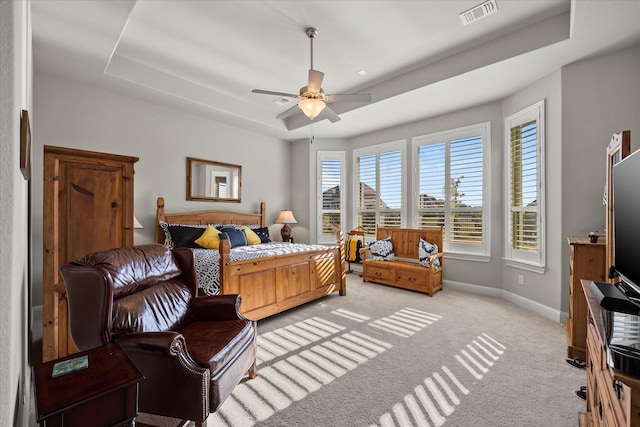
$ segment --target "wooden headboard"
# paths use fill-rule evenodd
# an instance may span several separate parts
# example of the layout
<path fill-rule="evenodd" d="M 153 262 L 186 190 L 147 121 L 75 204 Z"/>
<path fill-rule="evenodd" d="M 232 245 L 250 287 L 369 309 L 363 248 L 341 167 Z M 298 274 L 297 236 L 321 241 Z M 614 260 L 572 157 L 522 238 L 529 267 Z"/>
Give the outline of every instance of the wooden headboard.
<path fill-rule="evenodd" d="M 190 212 L 172 213 L 165 213 L 164 197 L 158 197 L 157 201 L 156 220 L 156 243 L 164 243 L 165 239 L 164 231 L 159 227 L 159 222 L 162 221 L 173 224 L 192 224 L 196 225 L 215 224 L 224 224 L 259 225 L 262 227 L 266 227 L 265 213 L 266 215 L 266 207 L 265 202 L 260 202 L 260 211 L 257 213 L 247 213 L 222 210 L 207 210 Z"/>

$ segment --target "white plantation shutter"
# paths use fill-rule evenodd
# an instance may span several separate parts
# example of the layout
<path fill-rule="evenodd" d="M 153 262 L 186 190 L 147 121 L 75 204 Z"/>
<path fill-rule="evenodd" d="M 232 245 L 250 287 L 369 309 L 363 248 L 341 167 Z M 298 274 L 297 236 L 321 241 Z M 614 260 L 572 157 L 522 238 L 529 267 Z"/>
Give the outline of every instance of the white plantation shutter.
<path fill-rule="evenodd" d="M 402 170 L 401 153 L 399 149 L 385 153 L 381 153 L 379 157 L 379 176 L 380 188 L 378 204 L 379 206 L 379 216 L 378 225 L 385 227 L 400 227 L 402 223 Z"/>
<path fill-rule="evenodd" d="M 513 249 L 536 252 L 538 245 L 537 198 L 537 123 L 535 121 L 511 128 L 511 176 L 510 180 L 511 186 L 511 245 Z"/>
<path fill-rule="evenodd" d="M 451 243 L 474 244 L 483 244 L 483 195 L 484 191 L 483 174 L 483 136 L 475 136 L 467 138 L 452 141 L 450 150 L 450 200 L 451 212 L 450 239 Z"/>
<path fill-rule="evenodd" d="M 418 210 L 418 228 L 440 226 L 444 226 L 445 220 L 445 190 L 446 186 L 445 149 L 445 142 L 437 142 L 432 144 L 423 145 L 418 148 L 418 156 L 419 160 L 418 169 L 418 185 L 419 189 L 417 202 Z"/>
<path fill-rule="evenodd" d="M 417 149 L 417 176 L 416 184 L 417 228 L 444 226 L 444 251 L 483 256 L 489 254 L 488 218 L 489 210 L 485 201 L 489 197 L 486 193 L 486 177 L 489 171 L 486 165 L 485 153 L 488 146 L 487 138 L 490 133 L 490 123 L 487 123 L 414 138 L 414 144 Z"/>
<path fill-rule="evenodd" d="M 335 237 L 331 226 L 334 224 L 343 229 L 344 194 L 343 190 L 344 186 L 344 152 L 324 152 L 320 151 L 318 154 L 318 192 L 319 196 L 318 205 L 319 214 L 318 229 L 318 243 L 335 243 Z"/>
<path fill-rule="evenodd" d="M 506 178 L 508 183 L 506 208 L 507 224 L 505 247 L 505 258 L 509 264 L 543 273 L 545 267 L 544 210 L 544 121 L 544 101 L 540 102 L 505 119 L 505 137 L 508 150 L 506 158 Z"/>
<path fill-rule="evenodd" d="M 400 141 L 359 150 L 354 150 L 354 162 L 356 182 L 355 195 L 356 193 L 355 208 L 356 216 L 354 225 L 359 225 L 365 228 L 369 236 L 374 237 L 376 225 L 387 227 L 401 227 L 403 210 L 403 155 L 404 141 Z"/>

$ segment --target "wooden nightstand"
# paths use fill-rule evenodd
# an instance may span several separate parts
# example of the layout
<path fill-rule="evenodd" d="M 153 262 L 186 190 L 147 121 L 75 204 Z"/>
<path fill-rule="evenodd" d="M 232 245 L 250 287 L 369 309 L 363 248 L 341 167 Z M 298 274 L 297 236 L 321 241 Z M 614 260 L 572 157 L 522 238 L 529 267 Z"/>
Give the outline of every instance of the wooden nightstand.
<path fill-rule="evenodd" d="M 34 368 L 35 378 L 37 421 L 44 426 L 94 426 L 133 425 L 133 421 L 138 413 L 137 397 L 138 393 L 138 383 L 144 379 L 142 375 L 116 343 L 107 345 L 41 364 Z M 52 377 L 55 365 L 69 360 L 80 361 L 86 356 L 88 367 Z"/>

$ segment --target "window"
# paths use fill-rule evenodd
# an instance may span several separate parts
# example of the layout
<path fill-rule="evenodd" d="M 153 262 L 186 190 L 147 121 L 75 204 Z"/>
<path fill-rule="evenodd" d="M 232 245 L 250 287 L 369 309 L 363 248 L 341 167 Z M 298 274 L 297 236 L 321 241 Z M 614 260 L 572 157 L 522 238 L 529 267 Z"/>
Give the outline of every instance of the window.
<path fill-rule="evenodd" d="M 544 272 L 545 263 L 544 190 L 544 145 L 544 100 L 505 119 L 505 126 L 507 150 L 505 170 L 507 174 L 505 182 L 508 182 L 506 212 L 507 223 L 505 257 L 508 264 L 538 272 Z"/>
<path fill-rule="evenodd" d="M 404 151 L 404 141 L 398 141 L 377 146 L 354 150 L 355 202 L 355 225 L 363 226 L 369 235 L 375 235 L 376 225 L 387 227 L 402 227 L 404 211 L 403 205 L 404 195 L 403 191 Z"/>
<path fill-rule="evenodd" d="M 479 259 L 474 256 L 488 256 L 490 252 L 489 225 L 489 212 L 488 175 L 489 171 L 487 151 L 489 146 L 490 123 L 482 124 L 414 138 L 416 158 L 415 178 L 416 188 L 414 201 L 416 207 L 415 226 L 419 228 L 438 226 L 444 226 L 444 250 L 451 254 L 466 254 L 471 259 Z"/>
<path fill-rule="evenodd" d="M 331 226 L 333 224 L 343 228 L 344 206 L 344 192 L 340 190 L 344 189 L 344 160 L 345 156 L 344 152 L 340 152 L 318 151 L 318 208 L 319 212 L 318 231 L 318 235 L 317 239 L 318 243 L 331 243 L 335 244 L 335 236 Z"/>

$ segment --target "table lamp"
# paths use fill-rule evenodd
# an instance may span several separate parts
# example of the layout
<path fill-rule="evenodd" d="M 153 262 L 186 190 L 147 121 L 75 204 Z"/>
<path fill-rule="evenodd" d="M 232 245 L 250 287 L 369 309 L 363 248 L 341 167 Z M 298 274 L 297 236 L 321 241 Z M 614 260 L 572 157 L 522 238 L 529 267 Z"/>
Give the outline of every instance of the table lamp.
<path fill-rule="evenodd" d="M 281 230 L 281 236 L 283 242 L 289 242 L 291 238 L 291 230 L 288 224 L 297 223 L 297 222 L 291 210 L 281 210 L 279 215 L 276 221 L 277 224 L 284 224 Z"/>

